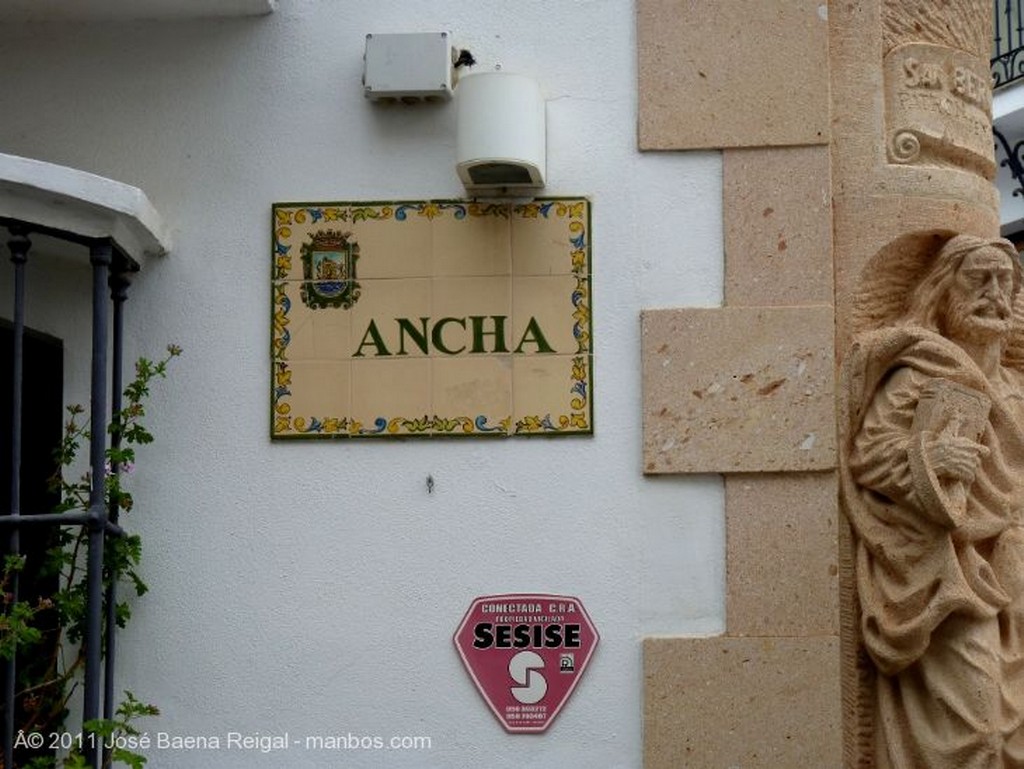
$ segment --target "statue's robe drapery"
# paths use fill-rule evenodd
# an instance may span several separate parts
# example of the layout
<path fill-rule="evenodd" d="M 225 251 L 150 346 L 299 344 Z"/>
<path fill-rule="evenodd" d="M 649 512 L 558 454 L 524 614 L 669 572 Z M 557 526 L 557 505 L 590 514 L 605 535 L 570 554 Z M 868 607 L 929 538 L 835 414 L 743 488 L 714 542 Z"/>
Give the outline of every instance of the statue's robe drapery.
<path fill-rule="evenodd" d="M 1020 525 L 1024 496 L 1024 385 L 1017 372 L 1005 369 L 991 382 L 960 347 L 935 333 L 914 326 L 896 326 L 858 336 L 843 366 L 847 396 L 842 476 L 845 505 L 856 539 L 856 577 L 864 645 L 879 671 L 876 725 L 881 765 L 895 769 L 1024 769 L 1024 596 L 1024 532 Z M 923 391 L 939 379 L 979 396 L 987 411 L 974 438 L 988 449 L 962 504 L 954 504 L 949 480 L 935 477 L 924 450 L 929 437 L 914 420 Z"/>

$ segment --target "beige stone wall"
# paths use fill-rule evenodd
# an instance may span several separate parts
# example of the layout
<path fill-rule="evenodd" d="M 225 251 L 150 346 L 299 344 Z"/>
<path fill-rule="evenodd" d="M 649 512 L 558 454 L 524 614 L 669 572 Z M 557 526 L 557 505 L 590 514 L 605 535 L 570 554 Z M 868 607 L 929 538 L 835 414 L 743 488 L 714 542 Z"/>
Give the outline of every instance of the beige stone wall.
<path fill-rule="evenodd" d="M 719 309 L 660 310 L 643 313 L 645 461 L 646 473 L 716 472 L 725 474 L 727 533 L 727 624 L 724 636 L 705 638 L 650 638 L 645 640 L 644 766 L 648 769 L 808 766 L 841 766 L 836 459 L 834 395 L 834 319 L 826 13 L 820 2 L 763 3 L 728 0 L 712 4 L 641 0 L 638 10 L 640 149 L 724 148 L 725 306 Z"/>
<path fill-rule="evenodd" d="M 906 233 L 941 229 L 997 235 L 998 210 L 984 130 L 984 96 L 948 92 L 956 118 L 915 92 L 905 64 L 910 55 L 969 72 L 987 59 L 991 7 L 977 0 L 909 4 L 901 1 L 805 2 L 638 0 L 640 150 L 724 149 L 725 307 L 652 311 L 643 313 L 645 473 L 719 472 L 725 474 L 727 531 L 727 627 L 723 637 L 644 639 L 646 769 L 868 766 L 858 727 L 860 693 L 852 661 L 856 653 L 846 527 L 838 499 L 835 369 L 854 329 L 856 292 L 870 259 L 891 257 L 885 247 Z"/>
<path fill-rule="evenodd" d="M 639 83 L 640 95 L 639 140 L 641 150 L 822 144 L 828 135 L 828 91 L 822 75 L 827 71 L 827 43 L 824 4 L 816 0 L 790 0 L 784 3 L 759 0 L 724 0 L 720 2 L 698 2 L 694 0 L 639 0 L 638 5 Z"/>

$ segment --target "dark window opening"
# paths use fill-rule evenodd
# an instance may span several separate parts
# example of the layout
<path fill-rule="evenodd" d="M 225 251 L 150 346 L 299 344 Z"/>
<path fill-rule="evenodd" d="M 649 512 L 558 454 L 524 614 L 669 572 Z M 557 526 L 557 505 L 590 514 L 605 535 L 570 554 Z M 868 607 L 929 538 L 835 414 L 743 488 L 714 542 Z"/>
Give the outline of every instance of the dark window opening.
<path fill-rule="evenodd" d="M 61 440 L 63 428 L 63 346 L 60 339 L 26 329 L 23 348 L 22 439 L 20 484 L 20 512 L 25 515 L 53 512 L 60 494 L 52 489 L 51 481 L 57 469 L 54 452 Z M 11 498 L 11 448 L 13 397 L 12 369 L 9 362 L 13 360 L 13 324 L 0 319 L 0 361 L 5 361 L 0 378 L 0 514 L 9 514 Z M 21 599 L 34 602 L 40 597 L 51 595 L 57 588 L 57 576 L 45 574 L 45 554 L 55 543 L 58 532 L 53 526 L 25 527 L 20 532 L 20 551 L 25 558 L 25 568 L 20 577 L 19 594 Z M 54 659 L 58 630 L 55 616 L 38 616 L 45 634 L 42 643 L 19 650 L 16 692 L 21 692 L 38 685 L 49 677 Z M 16 701 L 15 725 L 30 723 L 29 711 L 55 709 L 60 705 L 42 688 L 34 691 L 31 697 L 19 696 Z M 20 767 L 36 756 L 55 755 L 44 749 L 17 748 L 14 762 Z M 9 553 L 8 531 L 0 533 L 0 555 Z"/>

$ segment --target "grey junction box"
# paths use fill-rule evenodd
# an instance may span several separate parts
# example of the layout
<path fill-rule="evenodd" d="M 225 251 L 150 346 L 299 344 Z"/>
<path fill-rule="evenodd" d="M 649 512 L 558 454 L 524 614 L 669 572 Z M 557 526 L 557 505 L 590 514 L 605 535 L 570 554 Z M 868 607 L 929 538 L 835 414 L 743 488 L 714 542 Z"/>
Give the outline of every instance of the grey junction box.
<path fill-rule="evenodd" d="M 424 100 L 448 100 L 452 98 L 454 71 L 451 35 L 447 32 L 426 33 L 366 34 L 363 81 L 364 96 L 372 100 L 401 100 L 406 102 Z"/>

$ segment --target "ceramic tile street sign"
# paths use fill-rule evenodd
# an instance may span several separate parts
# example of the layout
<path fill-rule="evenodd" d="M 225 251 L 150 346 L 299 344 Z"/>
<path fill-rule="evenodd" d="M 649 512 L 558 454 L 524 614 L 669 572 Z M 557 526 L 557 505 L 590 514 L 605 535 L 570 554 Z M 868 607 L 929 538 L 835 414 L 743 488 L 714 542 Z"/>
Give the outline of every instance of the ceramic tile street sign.
<path fill-rule="evenodd" d="M 489 708 L 508 732 L 543 732 L 550 726 L 575 689 L 587 666 L 599 640 L 597 631 L 579 599 L 571 596 L 540 594 L 505 594 L 479 597 L 473 601 L 454 637 L 455 644 L 463 663 Z"/>
<path fill-rule="evenodd" d="M 554 435 L 589 434 L 593 432 L 591 315 L 590 203 L 582 198 L 561 198 L 516 204 L 439 201 L 371 203 L 280 203 L 273 205 L 271 432 L 273 438 Z"/>

